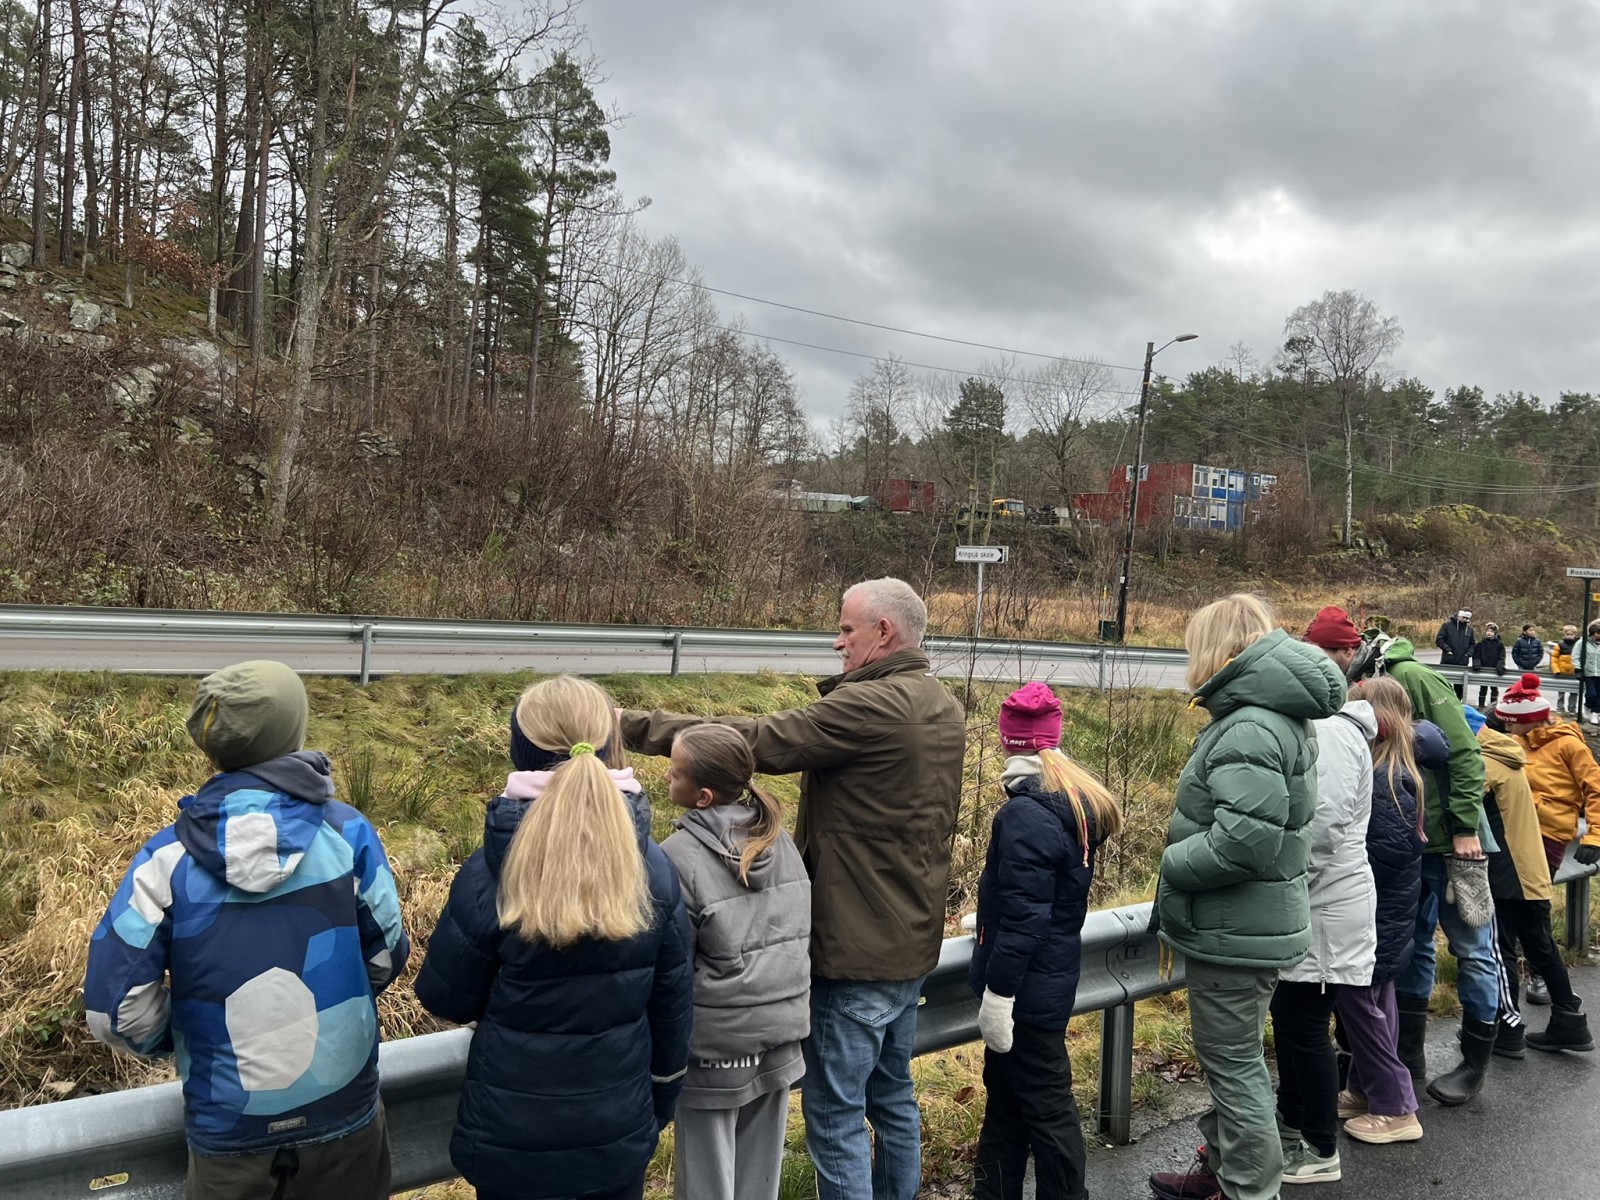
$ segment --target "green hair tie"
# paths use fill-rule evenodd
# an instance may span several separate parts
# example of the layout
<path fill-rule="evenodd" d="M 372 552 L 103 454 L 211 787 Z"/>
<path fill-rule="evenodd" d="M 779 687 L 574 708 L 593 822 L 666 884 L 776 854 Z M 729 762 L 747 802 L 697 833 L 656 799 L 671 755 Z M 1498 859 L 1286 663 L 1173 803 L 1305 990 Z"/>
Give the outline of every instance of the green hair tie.
<path fill-rule="evenodd" d="M 573 745 L 570 749 L 569 756 L 575 758 L 582 755 L 591 755 L 596 753 L 596 749 L 592 744 L 585 742 L 580 742 Z"/>

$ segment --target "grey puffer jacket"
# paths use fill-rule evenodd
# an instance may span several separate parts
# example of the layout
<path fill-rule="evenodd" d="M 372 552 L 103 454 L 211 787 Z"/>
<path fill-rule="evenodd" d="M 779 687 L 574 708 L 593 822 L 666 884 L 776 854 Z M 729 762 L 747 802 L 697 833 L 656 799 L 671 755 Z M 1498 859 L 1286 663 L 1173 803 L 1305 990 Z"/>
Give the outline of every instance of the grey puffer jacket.
<path fill-rule="evenodd" d="M 1372 983 L 1377 947 L 1375 882 L 1367 854 L 1366 840 L 1372 805 L 1373 769 L 1370 741 L 1378 735 L 1377 717 L 1367 700 L 1348 701 L 1336 715 L 1314 722 L 1318 753 L 1316 765 L 1317 799 L 1312 825 L 1307 880 L 1311 922 L 1310 946 L 1306 957 L 1296 966 L 1279 972 L 1288 981 L 1366 986 Z"/>
<path fill-rule="evenodd" d="M 661 846 L 677 870 L 693 932 L 694 1011 L 690 1054 L 699 1060 L 724 1061 L 756 1055 L 803 1039 L 809 1032 L 811 887 L 802 859 L 791 837 L 785 833 L 751 865 L 748 885 L 739 879 L 739 860 L 755 811 L 739 804 L 686 810 L 674 823 L 677 830 Z"/>

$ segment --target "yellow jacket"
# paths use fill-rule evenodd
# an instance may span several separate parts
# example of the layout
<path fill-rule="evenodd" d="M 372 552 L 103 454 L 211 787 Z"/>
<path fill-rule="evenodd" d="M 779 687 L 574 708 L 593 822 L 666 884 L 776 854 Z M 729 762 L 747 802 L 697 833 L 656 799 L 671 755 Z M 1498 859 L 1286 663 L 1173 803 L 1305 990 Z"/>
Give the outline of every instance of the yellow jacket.
<path fill-rule="evenodd" d="M 1573 657 L 1569 652 L 1563 651 L 1561 642 L 1550 642 L 1550 668 L 1553 674 L 1567 675 L 1576 674 L 1576 667 Z"/>
<path fill-rule="evenodd" d="M 1542 843 L 1540 823 L 1531 789 L 1525 772 L 1526 752 L 1519 739 L 1484 727 L 1477 736 L 1484 758 L 1486 790 L 1499 817 L 1496 833 L 1515 868 L 1516 883 L 1524 900 L 1549 901 L 1552 897 L 1551 877 Z M 1491 860 L 1490 873 L 1496 896 L 1502 895 L 1502 880 L 1497 879 L 1498 862 Z M 1514 887 L 1506 880 L 1503 887 Z"/>
<path fill-rule="evenodd" d="M 1518 735 L 1528 752 L 1526 775 L 1535 800 L 1542 834 L 1545 838 L 1564 844 L 1575 840 L 1580 811 L 1585 814 L 1588 825 L 1582 844 L 1600 846 L 1600 767 L 1575 722 L 1535 727 L 1528 733 Z"/>

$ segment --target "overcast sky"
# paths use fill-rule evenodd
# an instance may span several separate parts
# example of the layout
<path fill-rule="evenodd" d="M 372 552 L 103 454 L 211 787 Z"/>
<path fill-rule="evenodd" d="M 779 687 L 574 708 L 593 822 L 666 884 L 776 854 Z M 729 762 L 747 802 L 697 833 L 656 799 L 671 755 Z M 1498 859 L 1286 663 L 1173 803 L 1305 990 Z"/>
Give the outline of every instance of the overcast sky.
<path fill-rule="evenodd" d="M 647 231 L 677 237 L 710 286 L 957 338 L 1138 365 L 1146 342 L 1192 331 L 1202 339 L 1166 350 L 1157 365 L 1173 376 L 1223 360 L 1236 341 L 1270 361 L 1290 311 L 1330 289 L 1355 288 L 1402 322 L 1406 338 L 1392 365 L 1439 390 L 1462 383 L 1542 395 L 1600 388 L 1600 143 L 1600 14 L 1591 3 L 1527 0 L 586 0 L 579 12 L 606 78 L 598 96 L 630 115 L 613 137 L 612 163 L 627 194 L 650 196 Z M 827 321 L 719 297 L 718 306 L 759 333 L 964 370 L 977 369 L 986 352 Z M 813 417 L 835 416 L 866 361 L 774 343 L 794 366 Z"/>

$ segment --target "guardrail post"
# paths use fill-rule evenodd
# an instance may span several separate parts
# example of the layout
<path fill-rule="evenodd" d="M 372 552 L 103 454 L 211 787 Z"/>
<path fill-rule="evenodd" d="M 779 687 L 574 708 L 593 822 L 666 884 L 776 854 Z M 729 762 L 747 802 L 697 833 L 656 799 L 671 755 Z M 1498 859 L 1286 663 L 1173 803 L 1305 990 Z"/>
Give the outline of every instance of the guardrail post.
<path fill-rule="evenodd" d="M 684 635 L 681 630 L 673 634 L 671 644 L 671 657 L 670 676 L 676 676 L 680 675 L 681 655 Z"/>
<path fill-rule="evenodd" d="M 1566 948 L 1570 951 L 1587 954 L 1589 947 L 1590 876 L 1585 875 L 1569 880 L 1566 885 Z"/>
<path fill-rule="evenodd" d="M 1134 1005 L 1130 1002 L 1103 1011 L 1099 1079 L 1098 1126 L 1100 1133 L 1115 1145 L 1127 1145 L 1131 1139 L 1132 1075 L 1132 1060 L 1134 1044 Z"/>
<path fill-rule="evenodd" d="M 364 624 L 362 628 L 362 642 L 359 679 L 359 685 L 364 686 L 369 682 L 370 674 L 370 664 L 373 641 L 373 624 L 369 622 Z"/>
<path fill-rule="evenodd" d="M 1097 660 L 1097 689 L 1104 693 L 1108 686 L 1108 648 L 1103 646 L 1098 649 Z"/>

